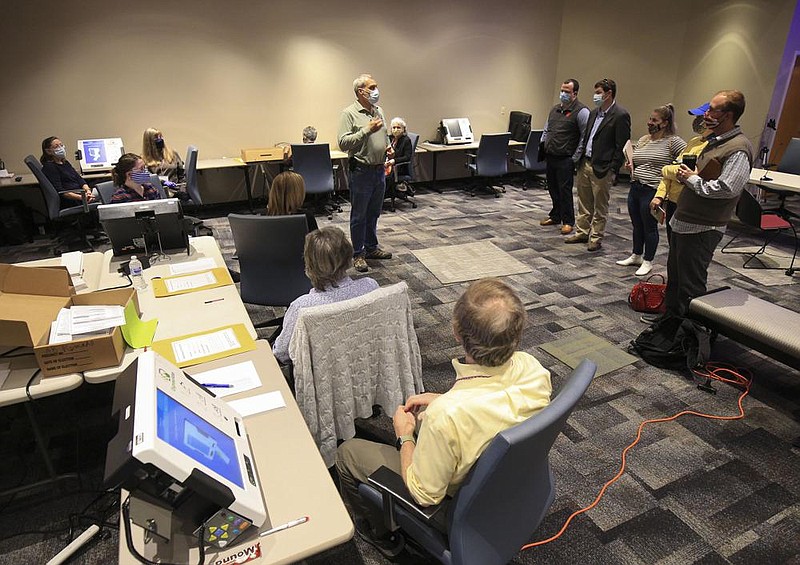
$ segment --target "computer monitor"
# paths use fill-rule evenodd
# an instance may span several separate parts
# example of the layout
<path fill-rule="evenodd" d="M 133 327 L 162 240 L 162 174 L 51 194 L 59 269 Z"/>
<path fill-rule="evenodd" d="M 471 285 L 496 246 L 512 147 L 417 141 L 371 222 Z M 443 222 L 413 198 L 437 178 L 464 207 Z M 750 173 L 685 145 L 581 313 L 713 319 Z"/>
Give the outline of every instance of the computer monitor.
<path fill-rule="evenodd" d="M 446 118 L 441 120 L 441 124 L 445 145 L 473 143 L 474 139 L 470 122 L 468 118 Z"/>
<path fill-rule="evenodd" d="M 102 205 L 98 206 L 99 219 L 113 246 L 113 255 L 118 256 L 137 254 L 150 254 L 167 250 L 186 249 L 188 255 L 190 251 L 188 237 L 189 229 L 184 218 L 178 198 Z"/>
<path fill-rule="evenodd" d="M 104 480 L 108 487 L 120 486 L 130 491 L 131 496 L 165 509 L 188 522 L 193 529 L 206 525 L 206 541 L 221 547 L 233 542 L 251 526 L 260 527 L 268 517 L 244 420 L 235 410 L 163 357 L 152 351 L 145 351 L 119 377 L 115 385 L 113 413 L 118 422 L 118 432 L 108 445 Z M 147 523 L 148 515 L 131 514 L 131 519 Z M 162 523 L 158 534 L 170 539 Z"/>
<path fill-rule="evenodd" d="M 124 151 L 123 143 L 121 138 L 106 138 L 102 139 L 94 139 L 78 140 L 77 145 L 76 158 L 79 161 L 82 172 L 103 172 L 110 171 L 113 166 L 117 163 Z"/>

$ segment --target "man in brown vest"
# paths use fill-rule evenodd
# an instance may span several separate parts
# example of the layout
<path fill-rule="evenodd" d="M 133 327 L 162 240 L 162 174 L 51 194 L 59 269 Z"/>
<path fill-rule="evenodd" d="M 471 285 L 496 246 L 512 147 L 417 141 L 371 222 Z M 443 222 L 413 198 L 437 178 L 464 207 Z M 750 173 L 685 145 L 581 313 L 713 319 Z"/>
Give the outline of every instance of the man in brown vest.
<path fill-rule="evenodd" d="M 699 156 L 694 171 L 683 164 L 677 172 L 677 180 L 685 185 L 677 204 L 677 209 L 671 221 L 672 234 L 667 265 L 668 280 L 666 294 L 667 314 L 684 317 L 691 299 L 706 292 L 707 272 L 716 247 L 722 239 L 727 223 L 736 207 L 740 194 L 748 182 L 753 160 L 753 147 L 736 123 L 745 110 L 745 97 L 739 90 L 722 90 L 713 97 L 704 115 L 705 127 L 713 132 L 708 137 L 708 144 Z"/>

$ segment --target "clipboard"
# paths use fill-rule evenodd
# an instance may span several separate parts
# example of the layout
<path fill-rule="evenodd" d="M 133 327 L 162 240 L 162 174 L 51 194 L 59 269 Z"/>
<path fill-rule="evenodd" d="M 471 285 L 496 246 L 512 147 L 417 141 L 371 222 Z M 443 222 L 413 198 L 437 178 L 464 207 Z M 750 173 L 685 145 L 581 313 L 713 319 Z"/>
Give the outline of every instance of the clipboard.
<path fill-rule="evenodd" d="M 208 270 L 154 279 L 151 280 L 154 296 L 158 298 L 173 296 L 230 285 L 234 284 L 229 272 L 227 268 L 221 267 L 218 267 Z M 213 276 L 214 282 L 200 286 L 170 291 L 168 285 L 168 281 L 177 281 L 205 276 L 209 276 L 209 273 Z"/>
<path fill-rule="evenodd" d="M 236 354 L 254 350 L 256 346 L 255 340 L 251 337 L 244 324 L 234 324 L 209 330 L 158 341 L 152 344 L 152 349 L 180 368 L 194 365 L 228 357 Z M 218 347 L 211 348 L 207 355 L 194 355 L 187 358 L 186 353 L 190 351 L 198 352 L 204 348 L 197 344 L 204 338 L 223 343 L 227 342 L 236 346 L 222 349 Z"/>

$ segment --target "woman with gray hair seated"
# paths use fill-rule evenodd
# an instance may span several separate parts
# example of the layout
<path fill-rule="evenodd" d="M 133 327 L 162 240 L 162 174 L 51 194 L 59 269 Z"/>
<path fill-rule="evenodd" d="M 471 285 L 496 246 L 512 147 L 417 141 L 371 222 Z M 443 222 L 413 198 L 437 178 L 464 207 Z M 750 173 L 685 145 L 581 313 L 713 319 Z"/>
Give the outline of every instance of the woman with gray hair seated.
<path fill-rule="evenodd" d="M 408 136 L 406 123 L 401 117 L 396 117 L 391 120 L 391 139 L 390 143 L 394 151 L 394 158 L 387 160 L 385 165 L 387 192 L 387 198 L 391 195 L 393 191 L 404 192 L 410 190 L 410 186 L 402 181 L 407 181 L 411 180 L 411 173 L 410 169 L 413 152 L 412 142 Z"/>
<path fill-rule="evenodd" d="M 304 144 L 315 143 L 318 133 L 315 127 L 309 125 L 303 129 L 302 134 L 302 141 Z"/>
<path fill-rule="evenodd" d="M 353 263 L 353 248 L 342 229 L 328 226 L 306 234 L 304 250 L 305 271 L 313 286 L 309 293 L 299 297 L 290 304 L 284 316 L 283 327 L 273 346 L 273 352 L 278 361 L 285 364 L 289 362 L 289 345 L 301 308 L 334 303 L 363 295 L 380 287 L 373 278 L 365 277 L 353 280 L 346 273 Z"/>

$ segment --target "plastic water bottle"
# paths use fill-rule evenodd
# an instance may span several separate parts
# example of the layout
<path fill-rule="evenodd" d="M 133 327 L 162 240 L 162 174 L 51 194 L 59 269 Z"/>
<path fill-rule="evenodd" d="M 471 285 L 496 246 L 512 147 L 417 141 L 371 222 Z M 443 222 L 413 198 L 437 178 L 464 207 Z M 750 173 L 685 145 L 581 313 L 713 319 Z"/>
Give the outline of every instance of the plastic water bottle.
<path fill-rule="evenodd" d="M 142 264 L 135 255 L 131 257 L 129 265 L 130 272 L 133 285 L 137 290 L 141 290 L 147 288 L 147 283 L 143 276 L 143 268 Z"/>

